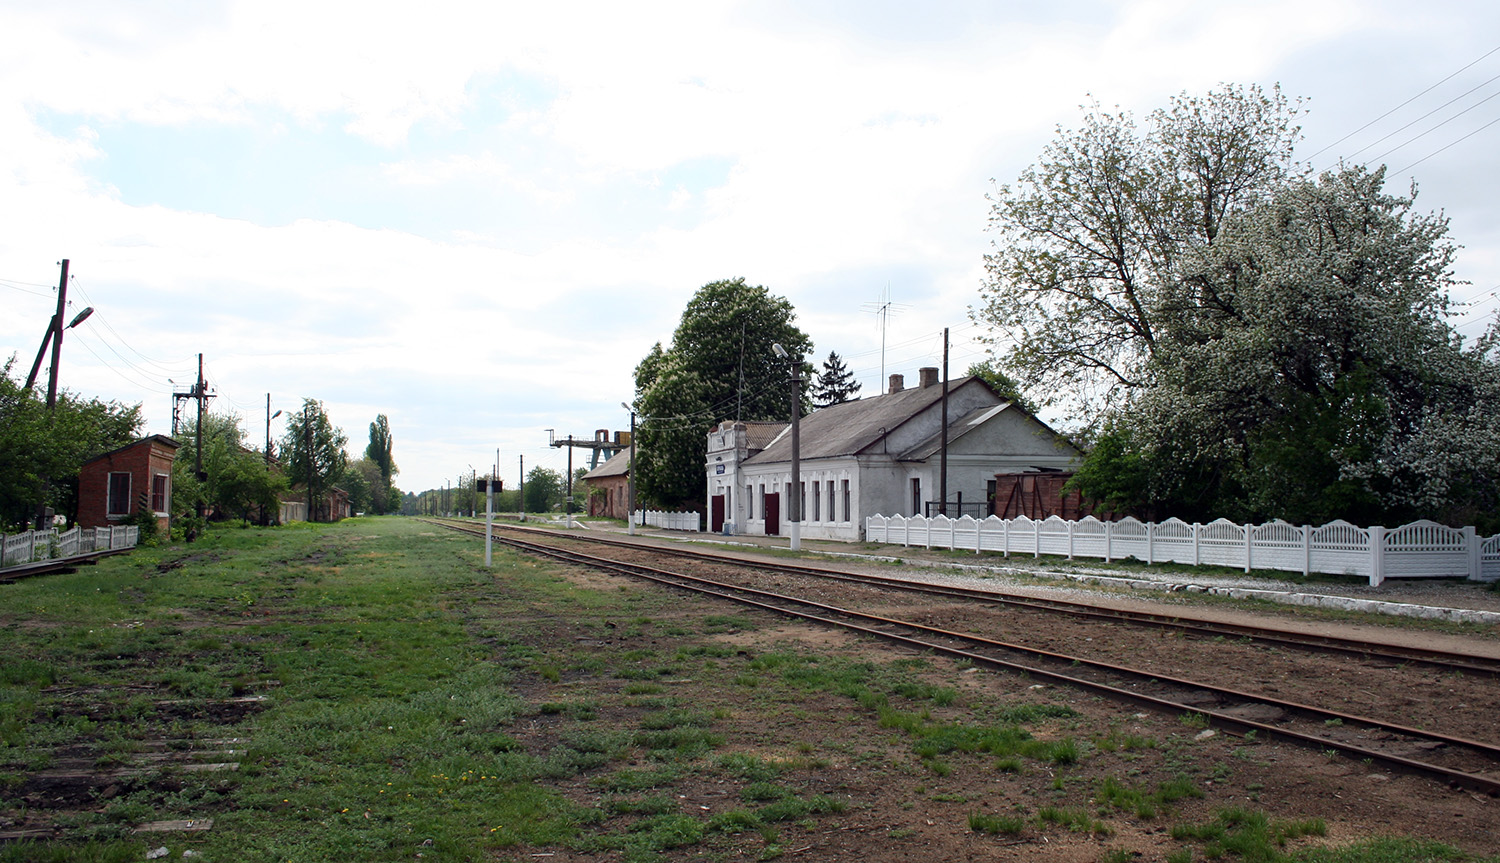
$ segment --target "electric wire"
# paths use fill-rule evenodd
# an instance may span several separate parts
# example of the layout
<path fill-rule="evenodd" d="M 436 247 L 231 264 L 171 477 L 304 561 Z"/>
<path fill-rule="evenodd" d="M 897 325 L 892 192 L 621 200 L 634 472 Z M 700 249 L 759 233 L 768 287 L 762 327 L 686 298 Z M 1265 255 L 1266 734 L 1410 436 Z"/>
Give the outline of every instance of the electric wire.
<path fill-rule="evenodd" d="M 1500 51 L 1499 45 L 1464 66 L 1367 123 L 1321 149 L 1307 157 L 1309 161 L 1371 127 L 1465 71 L 1492 55 Z"/>

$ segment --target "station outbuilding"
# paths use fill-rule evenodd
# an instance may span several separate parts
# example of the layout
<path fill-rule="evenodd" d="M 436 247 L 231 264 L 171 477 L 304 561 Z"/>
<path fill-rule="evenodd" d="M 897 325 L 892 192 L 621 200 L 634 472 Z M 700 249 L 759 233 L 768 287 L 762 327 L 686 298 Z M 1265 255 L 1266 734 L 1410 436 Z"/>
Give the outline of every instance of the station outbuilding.
<path fill-rule="evenodd" d="M 88 460 L 80 467 L 78 497 L 78 525 L 87 528 L 116 526 L 132 517 L 140 507 L 145 506 L 157 517 L 159 528 L 166 529 L 170 513 L 172 486 L 172 468 L 180 442 L 162 435 L 154 435 Z"/>

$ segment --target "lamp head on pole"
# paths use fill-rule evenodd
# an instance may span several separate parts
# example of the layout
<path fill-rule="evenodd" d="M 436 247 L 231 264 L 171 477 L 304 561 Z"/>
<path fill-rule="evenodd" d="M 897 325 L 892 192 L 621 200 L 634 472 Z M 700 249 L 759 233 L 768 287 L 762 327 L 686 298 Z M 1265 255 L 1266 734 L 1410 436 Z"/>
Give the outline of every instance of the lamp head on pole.
<path fill-rule="evenodd" d="M 772 348 L 777 357 L 784 359 L 788 359 L 789 355 L 785 348 L 784 348 L 778 343 L 773 343 Z"/>
<path fill-rule="evenodd" d="M 76 327 L 93 314 L 94 310 L 92 306 L 84 308 L 66 327 L 69 329 Z"/>

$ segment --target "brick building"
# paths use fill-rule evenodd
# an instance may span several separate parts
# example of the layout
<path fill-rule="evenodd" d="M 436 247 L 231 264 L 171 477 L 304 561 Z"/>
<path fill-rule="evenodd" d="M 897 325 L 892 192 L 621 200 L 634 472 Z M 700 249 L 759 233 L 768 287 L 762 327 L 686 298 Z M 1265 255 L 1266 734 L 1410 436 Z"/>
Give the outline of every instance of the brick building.
<path fill-rule="evenodd" d="M 166 436 L 154 435 L 96 457 L 80 466 L 77 523 L 84 528 L 111 526 L 123 522 L 144 503 L 157 516 L 160 527 L 165 529 L 170 511 L 172 466 L 180 443 Z"/>

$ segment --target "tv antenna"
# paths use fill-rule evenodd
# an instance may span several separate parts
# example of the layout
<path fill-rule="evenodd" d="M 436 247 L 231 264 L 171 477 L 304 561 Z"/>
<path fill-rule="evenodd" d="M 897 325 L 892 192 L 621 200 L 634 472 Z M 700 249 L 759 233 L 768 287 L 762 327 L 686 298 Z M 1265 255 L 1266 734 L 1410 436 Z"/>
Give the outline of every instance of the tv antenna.
<path fill-rule="evenodd" d="M 885 360 L 886 335 L 888 327 L 888 321 L 891 314 L 898 314 L 910 308 L 909 304 L 891 302 L 890 297 L 889 283 L 877 301 L 864 303 L 861 307 L 862 311 L 874 313 L 878 317 L 881 334 L 881 374 L 879 380 L 879 387 L 883 389 L 886 379 Z"/>

